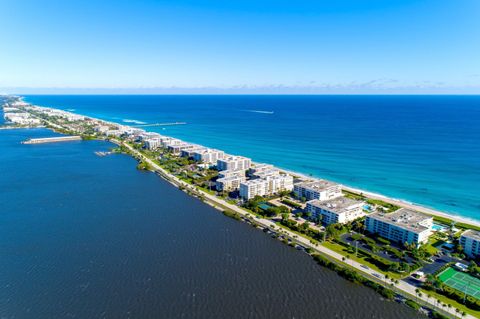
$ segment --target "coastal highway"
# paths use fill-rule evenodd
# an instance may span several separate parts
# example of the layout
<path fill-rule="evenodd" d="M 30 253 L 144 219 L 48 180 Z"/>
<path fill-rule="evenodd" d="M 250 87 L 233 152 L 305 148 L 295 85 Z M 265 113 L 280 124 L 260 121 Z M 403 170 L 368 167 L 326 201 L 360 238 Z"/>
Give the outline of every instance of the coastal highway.
<path fill-rule="evenodd" d="M 199 193 L 213 206 L 219 209 L 225 207 L 247 218 L 250 213 L 235 205 L 229 203 L 220 198 L 198 189 L 191 185 L 181 180 L 168 172 L 158 165 L 153 161 L 131 146 L 118 140 L 112 140 L 112 141 L 129 149 L 133 154 L 147 163 L 174 185 L 183 187 L 194 190 Z M 305 247 L 309 247 L 315 251 L 334 259 L 340 262 L 345 263 L 365 275 L 372 280 L 384 285 L 389 286 L 389 282 L 384 275 L 377 272 L 364 266 L 360 263 L 353 260 L 341 261 L 344 256 L 323 246 L 311 244 L 309 240 L 294 233 L 286 229 L 282 229 L 283 233 Z M 400 280 L 395 286 L 395 291 L 401 291 L 403 295 L 409 295 L 412 300 L 421 300 L 423 304 L 427 304 L 432 308 L 442 312 L 447 313 L 451 316 L 456 317 L 455 307 L 439 309 L 435 307 L 434 298 L 429 298 L 424 294 L 417 299 L 415 291 L 417 287 L 408 283 L 404 280 Z M 255 218 L 256 223 L 271 229 L 277 229 L 278 226 L 270 220 L 259 218 Z M 462 318 L 474 319 L 475 317 L 468 314 Z"/>

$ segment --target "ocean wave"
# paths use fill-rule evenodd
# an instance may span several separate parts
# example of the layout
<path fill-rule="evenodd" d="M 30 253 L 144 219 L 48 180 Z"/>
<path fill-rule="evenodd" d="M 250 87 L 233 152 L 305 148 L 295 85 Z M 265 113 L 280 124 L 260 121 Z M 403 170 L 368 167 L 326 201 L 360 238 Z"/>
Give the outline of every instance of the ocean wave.
<path fill-rule="evenodd" d="M 145 122 L 131 119 L 122 119 L 123 122 L 127 123 L 142 124 L 148 124 Z"/>
<path fill-rule="evenodd" d="M 268 114 L 274 114 L 274 111 L 262 110 L 245 110 L 243 111 L 255 113 Z"/>

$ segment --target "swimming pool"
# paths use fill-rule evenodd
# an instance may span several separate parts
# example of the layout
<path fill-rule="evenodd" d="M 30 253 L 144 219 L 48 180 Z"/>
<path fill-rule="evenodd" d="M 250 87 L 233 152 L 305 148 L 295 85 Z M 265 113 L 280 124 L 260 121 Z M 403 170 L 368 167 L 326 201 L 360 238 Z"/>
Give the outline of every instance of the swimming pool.
<path fill-rule="evenodd" d="M 442 225 L 438 224 L 435 224 L 435 222 L 432 226 L 432 230 L 435 231 L 445 231 L 446 229 L 446 227 Z"/>

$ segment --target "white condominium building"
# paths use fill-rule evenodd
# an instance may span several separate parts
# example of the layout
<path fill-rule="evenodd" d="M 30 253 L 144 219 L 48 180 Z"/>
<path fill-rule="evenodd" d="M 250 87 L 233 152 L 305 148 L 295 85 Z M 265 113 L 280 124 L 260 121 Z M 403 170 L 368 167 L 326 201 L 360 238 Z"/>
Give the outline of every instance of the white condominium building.
<path fill-rule="evenodd" d="M 250 170 L 250 171 L 252 174 L 253 175 L 266 171 L 274 169 L 274 166 L 270 164 L 260 163 L 258 164 L 254 164 L 254 165 Z"/>
<path fill-rule="evenodd" d="M 220 171 L 218 174 L 218 175 L 220 178 L 227 177 L 231 177 L 235 176 L 240 177 L 245 177 L 245 171 L 243 170 L 227 170 L 223 171 Z"/>
<path fill-rule="evenodd" d="M 461 235 L 460 240 L 460 244 L 463 248 L 464 253 L 471 258 L 475 258 L 480 255 L 480 233 L 479 231 L 471 230 L 467 230 Z"/>
<path fill-rule="evenodd" d="M 240 185 L 240 196 L 245 199 L 250 199 L 258 195 L 263 196 L 272 195 L 281 191 L 291 191 L 293 188 L 293 176 L 285 174 L 277 175 L 268 176 L 264 178 L 253 179 L 248 181 L 242 182 Z"/>
<path fill-rule="evenodd" d="M 168 150 L 174 154 L 179 154 L 183 151 L 188 150 L 190 150 L 197 147 L 198 146 L 193 144 L 187 143 L 180 143 L 182 144 L 169 145 L 167 148 Z"/>
<path fill-rule="evenodd" d="M 269 175 L 264 179 L 268 182 L 268 186 L 267 195 L 275 194 L 282 191 L 292 191 L 293 189 L 293 176 L 286 174 L 280 174 L 276 175 Z"/>
<path fill-rule="evenodd" d="M 337 223 L 344 224 L 352 221 L 358 218 L 365 216 L 365 212 L 363 210 L 363 202 L 344 197 L 337 197 L 329 200 L 323 201 L 316 199 L 307 202 L 306 210 L 312 214 L 311 218 L 314 219 L 321 217 L 321 222 L 326 225 Z"/>
<path fill-rule="evenodd" d="M 156 138 L 150 138 L 145 140 L 145 145 L 147 149 L 152 150 L 160 148 L 162 145 L 161 140 L 162 139 L 158 137 Z"/>
<path fill-rule="evenodd" d="M 272 168 L 270 169 L 252 173 L 253 178 L 254 177 L 261 178 L 265 179 L 269 177 L 278 176 L 280 175 L 280 170 L 279 170 L 275 168 Z M 293 178 L 292 176 L 292 180 L 293 182 Z M 292 188 L 293 190 L 293 185 Z"/>
<path fill-rule="evenodd" d="M 315 180 L 317 181 L 299 183 L 294 185 L 294 192 L 298 198 L 304 197 L 307 201 L 316 199 L 322 201 L 332 199 L 337 197 L 342 196 L 341 187 L 340 185 L 329 181 L 323 180 Z"/>
<path fill-rule="evenodd" d="M 208 149 L 199 150 L 193 153 L 193 157 L 195 161 L 211 164 L 216 164 L 219 159 L 223 159 L 225 154 L 223 151 L 212 149 L 206 148 Z"/>
<path fill-rule="evenodd" d="M 231 176 L 218 178 L 216 181 L 216 187 L 217 191 L 234 191 L 239 189 L 241 183 L 246 181 L 246 177 L 244 176 L 237 175 L 233 175 Z"/>
<path fill-rule="evenodd" d="M 169 137 L 163 137 L 162 140 L 162 146 L 166 148 L 169 146 L 182 144 L 186 143 L 182 141 L 181 140 Z"/>
<path fill-rule="evenodd" d="M 188 149 L 182 150 L 180 154 L 182 158 L 183 157 L 187 157 L 189 158 L 194 156 L 194 153 L 199 152 L 206 149 L 205 147 L 200 146 L 196 145 L 198 146 L 191 149 Z"/>
<path fill-rule="evenodd" d="M 226 156 L 222 159 L 218 159 L 217 162 L 217 168 L 219 171 L 226 170 L 246 170 L 250 168 L 251 164 L 251 159 L 240 156 Z"/>
<path fill-rule="evenodd" d="M 402 208 L 392 213 L 388 213 L 378 212 L 367 215 L 365 223 L 366 230 L 372 233 L 378 234 L 383 237 L 390 240 L 401 243 L 415 243 L 417 246 L 428 241 L 429 237 L 432 233 L 433 217 L 407 208 Z"/>
<path fill-rule="evenodd" d="M 261 179 L 253 179 L 255 180 L 251 180 L 240 183 L 240 196 L 245 199 L 248 200 L 255 197 L 256 196 L 263 196 L 267 195 L 268 191 L 268 181 Z"/>

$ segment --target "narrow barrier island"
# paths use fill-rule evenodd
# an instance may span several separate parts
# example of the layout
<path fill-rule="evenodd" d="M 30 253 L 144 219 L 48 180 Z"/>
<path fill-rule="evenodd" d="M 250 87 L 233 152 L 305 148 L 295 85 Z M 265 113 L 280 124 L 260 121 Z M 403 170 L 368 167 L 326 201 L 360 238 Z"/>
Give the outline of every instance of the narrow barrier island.
<path fill-rule="evenodd" d="M 351 282 L 369 287 L 386 299 L 403 303 L 432 318 L 480 318 L 480 223 L 356 189 L 282 169 L 263 163 L 255 163 L 251 159 L 140 129 L 150 124 L 131 126 L 118 124 L 57 109 L 32 105 L 15 96 L 3 96 L 4 116 L 10 127 L 45 127 L 70 136 L 28 140 L 24 144 L 96 139 L 109 141 L 117 145 L 110 152 L 130 155 L 138 161 L 137 169 L 151 171 L 181 190 L 221 211 L 224 215 L 249 224 L 292 247 L 308 254 L 319 264 L 335 272 Z M 96 152 L 100 156 L 104 156 L 104 152 Z"/>

